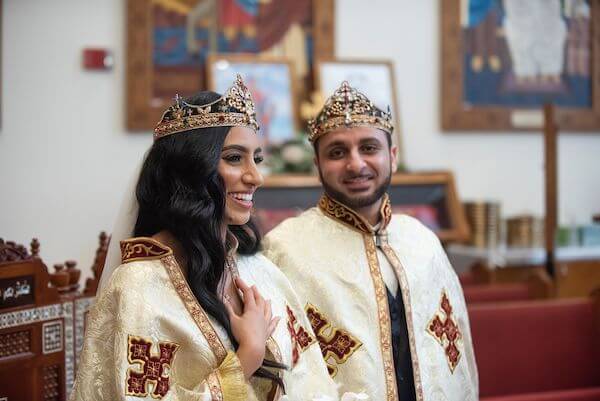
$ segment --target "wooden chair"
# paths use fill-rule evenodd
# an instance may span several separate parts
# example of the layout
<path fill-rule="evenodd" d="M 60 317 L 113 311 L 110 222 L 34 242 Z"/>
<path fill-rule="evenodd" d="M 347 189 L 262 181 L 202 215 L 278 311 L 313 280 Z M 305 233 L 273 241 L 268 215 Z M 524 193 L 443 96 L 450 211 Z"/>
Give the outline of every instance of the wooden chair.
<path fill-rule="evenodd" d="M 39 257 L 39 243 L 35 238 L 31 245 L 31 253 L 23 246 L 0 239 L 0 400 L 21 401 L 63 401 L 67 399 L 73 384 L 79 358 L 82 348 L 88 312 L 94 301 L 99 279 L 108 248 L 109 237 L 103 231 L 99 237 L 99 244 L 92 269 L 93 277 L 87 279 L 83 294 L 79 289 L 79 280 L 81 273 L 76 267 L 76 261 L 69 261 L 54 266 L 54 272 L 50 273 Z"/>
<path fill-rule="evenodd" d="M 73 381 L 69 374 L 68 365 L 73 362 L 72 343 L 72 306 L 62 301 L 56 288 L 49 286 L 50 276 L 46 267 L 39 257 L 39 244 L 36 240 L 32 241 L 31 254 L 22 246 L 0 240 L 0 398 L 12 401 L 57 401 L 66 399 L 67 384 Z"/>

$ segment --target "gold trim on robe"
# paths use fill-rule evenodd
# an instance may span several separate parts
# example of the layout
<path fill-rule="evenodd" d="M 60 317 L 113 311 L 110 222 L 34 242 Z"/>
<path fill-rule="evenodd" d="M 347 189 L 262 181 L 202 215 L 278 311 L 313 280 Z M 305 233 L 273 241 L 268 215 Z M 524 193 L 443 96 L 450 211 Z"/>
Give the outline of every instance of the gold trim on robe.
<path fill-rule="evenodd" d="M 364 243 L 367 254 L 367 258 L 371 276 L 375 290 L 380 330 L 380 346 L 384 363 L 383 369 L 385 377 L 387 390 L 387 399 L 391 401 L 398 400 L 397 386 L 393 354 L 391 332 L 391 324 L 389 308 L 385 283 L 379 269 L 379 263 L 377 257 L 375 242 L 371 235 L 363 234 Z"/>
<path fill-rule="evenodd" d="M 413 373 L 415 385 L 415 392 L 417 400 L 424 400 L 423 394 L 422 383 L 420 376 L 420 372 L 415 341 L 413 321 L 412 318 L 412 306 L 410 300 L 410 290 L 404 269 L 399 259 L 391 247 L 386 242 L 380 247 L 394 269 L 398 278 L 400 286 L 405 310 L 409 340 L 409 344 L 413 369 Z"/>
<path fill-rule="evenodd" d="M 152 238 L 146 237 L 137 237 L 130 239 L 121 241 L 120 243 L 121 257 L 122 263 L 127 263 L 135 261 L 160 259 L 173 253 L 171 249 L 165 246 Z"/>
<path fill-rule="evenodd" d="M 357 231 L 367 234 L 374 234 L 375 232 L 374 228 L 361 216 L 351 209 L 326 195 L 323 195 L 320 199 L 318 205 L 325 215 Z M 382 200 L 382 204 L 380 209 L 381 227 L 383 230 L 388 225 L 391 219 L 392 215 L 391 203 L 387 194 L 385 194 Z"/>
<path fill-rule="evenodd" d="M 416 349 L 409 288 L 403 267 L 394 251 L 387 243 L 387 235 L 385 231 L 391 220 L 392 214 L 391 204 L 388 194 L 384 195 L 379 213 L 381 223 L 377 232 L 364 218 L 354 211 L 341 203 L 334 200 L 325 194 L 319 201 L 319 208 L 329 217 L 353 229 L 362 233 L 371 276 L 375 290 L 380 329 L 380 343 L 384 364 L 383 369 L 386 381 L 388 400 L 398 400 L 397 387 L 392 347 L 390 315 L 386 287 L 380 269 L 376 249 L 378 245 L 394 269 L 401 288 L 401 292 L 404 303 L 413 370 L 416 400 L 423 401 L 422 385 L 420 377 L 419 364 Z"/>
<path fill-rule="evenodd" d="M 174 256 L 170 255 L 165 257 L 162 261 L 178 294 L 203 335 L 207 340 L 217 359 L 221 363 L 225 359 L 227 352 L 224 346 L 205 312 L 201 307 L 193 294 L 176 261 Z"/>

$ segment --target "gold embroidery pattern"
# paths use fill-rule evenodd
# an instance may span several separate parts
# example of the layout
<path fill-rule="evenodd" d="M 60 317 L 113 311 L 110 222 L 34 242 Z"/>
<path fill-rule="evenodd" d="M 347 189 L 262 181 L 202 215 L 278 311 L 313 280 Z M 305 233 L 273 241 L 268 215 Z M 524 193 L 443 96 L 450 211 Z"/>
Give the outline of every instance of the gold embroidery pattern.
<path fill-rule="evenodd" d="M 211 372 L 207 379 L 208 386 L 211 394 L 211 401 L 223 401 L 224 398 L 217 372 Z"/>
<path fill-rule="evenodd" d="M 217 360 L 217 366 L 225 359 L 227 352 L 205 312 L 198 303 L 191 290 L 188 284 L 185 280 L 175 259 L 171 254 L 163 258 L 162 261 L 176 290 L 190 314 L 206 339 Z"/>
<path fill-rule="evenodd" d="M 382 220 L 382 222 L 380 230 L 386 229 L 391 220 L 392 216 L 392 211 L 391 202 L 388 195 L 386 194 L 385 194 L 383 199 L 381 208 L 380 212 Z"/>
<path fill-rule="evenodd" d="M 122 263 L 126 263 L 134 261 L 159 259 L 165 256 L 172 254 L 172 250 L 151 238 L 143 237 L 139 237 L 126 240 L 120 242 L 121 255 Z"/>
<path fill-rule="evenodd" d="M 328 318 L 313 305 L 308 303 L 305 308 L 306 313 L 320 346 L 323 357 L 327 365 L 328 371 L 331 377 L 335 377 L 337 373 L 338 369 L 337 365 L 344 363 L 356 350 L 362 346 L 362 343 L 345 330 L 333 327 Z"/>
<path fill-rule="evenodd" d="M 410 290 L 404 269 L 399 259 L 392 248 L 387 244 L 383 244 L 381 248 L 390 263 L 394 269 L 398 278 L 401 290 L 405 311 L 411 356 L 412 361 L 414 378 L 416 399 L 419 401 L 424 401 L 422 383 L 420 375 L 419 364 L 417 354 L 412 315 L 412 306 L 410 300 Z"/>
<path fill-rule="evenodd" d="M 458 325 L 452 315 L 452 307 L 445 291 L 443 291 L 440 303 L 440 309 L 429 322 L 427 326 L 427 330 L 440 344 L 444 349 L 446 357 L 451 373 L 453 373 L 461 357 L 461 353 L 458 347 L 462 336 Z"/>
<path fill-rule="evenodd" d="M 374 287 L 377 305 L 380 330 L 380 343 L 381 353 L 383 360 L 383 369 L 387 390 L 387 401 L 398 401 L 397 387 L 392 350 L 391 331 L 391 326 L 389 309 L 386 289 L 379 267 L 374 239 L 372 235 L 368 234 L 363 234 L 368 263 Z"/>
<path fill-rule="evenodd" d="M 169 380 L 168 371 L 170 370 L 174 355 L 180 346 L 172 342 L 158 342 L 159 353 L 158 356 L 152 354 L 152 341 L 144 338 L 128 335 L 128 362 L 131 364 L 140 364 L 141 371 L 135 370 L 131 368 L 127 370 L 126 381 L 126 394 L 138 397 L 146 397 L 148 394 L 148 383 L 153 384 L 152 398 L 160 399 L 166 395 L 169 390 Z"/>
<path fill-rule="evenodd" d="M 374 230 L 368 222 L 354 211 L 346 206 L 334 200 L 325 194 L 320 198 L 318 205 L 325 215 L 355 230 L 368 234 L 373 234 Z M 382 222 L 380 229 L 381 230 L 385 229 L 391 220 L 392 212 L 389 197 L 386 193 L 383 199 L 380 211 Z"/>

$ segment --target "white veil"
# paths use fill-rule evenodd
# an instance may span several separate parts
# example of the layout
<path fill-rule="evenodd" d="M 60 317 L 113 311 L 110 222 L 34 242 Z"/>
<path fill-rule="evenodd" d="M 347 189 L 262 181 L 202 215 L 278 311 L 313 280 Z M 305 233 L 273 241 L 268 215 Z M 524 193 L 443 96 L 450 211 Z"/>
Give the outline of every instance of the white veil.
<path fill-rule="evenodd" d="M 112 231 L 108 250 L 106 258 L 99 282 L 98 289 L 98 295 L 108 283 L 111 276 L 114 271 L 121 263 L 121 258 L 120 243 L 121 241 L 132 237 L 138 213 L 139 207 L 135 193 L 137 182 L 145 159 L 145 155 L 140 161 L 134 171 L 127 184 L 121 204 Z"/>

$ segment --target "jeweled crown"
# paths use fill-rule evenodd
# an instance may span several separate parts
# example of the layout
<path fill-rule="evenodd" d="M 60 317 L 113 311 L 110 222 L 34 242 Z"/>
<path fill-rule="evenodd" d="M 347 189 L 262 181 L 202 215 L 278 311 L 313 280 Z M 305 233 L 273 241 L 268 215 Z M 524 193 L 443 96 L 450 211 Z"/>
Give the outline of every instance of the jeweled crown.
<path fill-rule="evenodd" d="M 250 93 L 239 74 L 238 74 L 234 83 L 222 97 L 213 102 L 203 105 L 195 105 L 186 103 L 178 94 L 175 99 L 175 104 L 169 107 L 164 113 L 160 121 L 154 129 L 154 140 L 173 134 L 199 128 L 227 126 L 244 126 L 258 131 L 259 127 L 256 117 L 255 106 Z"/>
<path fill-rule="evenodd" d="M 309 140 L 314 143 L 319 138 L 329 132 L 345 127 L 347 128 L 359 126 L 364 126 L 378 128 L 390 134 L 393 132 L 392 118 L 389 106 L 387 112 L 376 107 L 366 96 L 350 86 L 345 80 L 327 101 L 317 116 L 308 122 L 309 130 Z"/>

